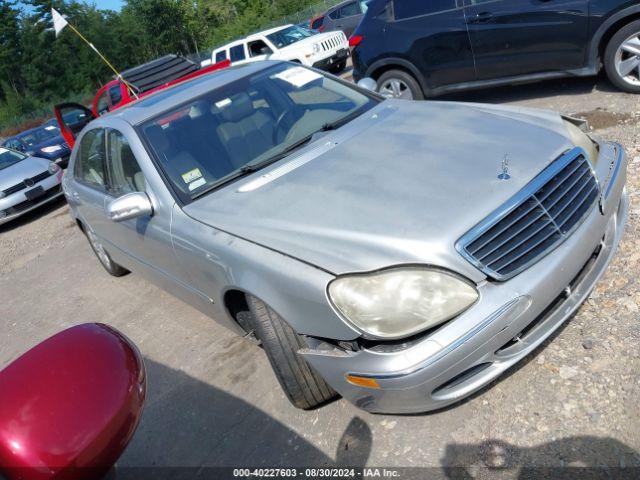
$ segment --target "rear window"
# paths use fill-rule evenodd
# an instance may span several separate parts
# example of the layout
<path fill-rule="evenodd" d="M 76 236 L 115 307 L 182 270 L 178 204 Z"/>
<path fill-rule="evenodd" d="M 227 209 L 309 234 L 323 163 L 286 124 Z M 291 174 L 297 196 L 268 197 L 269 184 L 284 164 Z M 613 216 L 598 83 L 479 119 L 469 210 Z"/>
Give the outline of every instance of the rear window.
<path fill-rule="evenodd" d="M 457 8 L 455 0 L 394 0 L 394 13 L 396 20 L 414 17 L 436 13 Z"/>

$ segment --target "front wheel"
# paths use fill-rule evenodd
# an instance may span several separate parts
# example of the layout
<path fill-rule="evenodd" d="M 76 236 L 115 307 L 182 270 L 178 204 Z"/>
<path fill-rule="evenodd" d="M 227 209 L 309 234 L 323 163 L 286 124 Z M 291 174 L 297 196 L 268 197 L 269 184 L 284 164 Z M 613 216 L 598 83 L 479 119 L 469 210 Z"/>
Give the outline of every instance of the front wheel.
<path fill-rule="evenodd" d="M 347 61 L 343 60 L 331 66 L 330 71 L 330 72 L 334 74 L 338 74 L 344 71 L 346 67 Z"/>
<path fill-rule="evenodd" d="M 389 70 L 381 75 L 377 81 L 377 89 L 380 94 L 388 98 L 392 98 L 410 100 L 422 100 L 424 95 L 420 86 L 416 79 L 410 74 L 401 70 Z"/>
<path fill-rule="evenodd" d="M 291 403 L 298 408 L 305 409 L 310 409 L 320 405 L 334 398 L 337 394 L 297 351 L 307 347 L 302 337 L 295 332 L 277 313 L 260 300 L 248 295 L 248 302 L 253 318 L 255 332 L 260 340 L 278 380 L 285 394 Z"/>
<path fill-rule="evenodd" d="M 85 234 L 93 251 L 106 271 L 112 276 L 119 277 L 129 273 L 129 271 L 112 260 L 110 256 L 100 241 L 92 230 L 85 228 Z"/>
<path fill-rule="evenodd" d="M 624 91 L 631 93 L 640 93 L 640 20 L 636 20 L 621 28 L 611 39 L 606 48 L 604 58 L 604 63 L 607 74 L 610 80 L 615 86 Z"/>

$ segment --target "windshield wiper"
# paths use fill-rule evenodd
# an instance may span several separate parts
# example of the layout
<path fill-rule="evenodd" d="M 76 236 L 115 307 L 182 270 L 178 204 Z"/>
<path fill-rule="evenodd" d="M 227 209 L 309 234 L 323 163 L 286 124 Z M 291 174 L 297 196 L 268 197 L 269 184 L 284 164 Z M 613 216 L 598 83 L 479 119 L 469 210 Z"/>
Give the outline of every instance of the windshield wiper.
<path fill-rule="evenodd" d="M 285 157 L 293 151 L 310 142 L 317 131 L 311 134 L 306 136 L 286 147 L 286 148 L 266 159 L 256 163 L 250 163 L 240 168 L 240 171 L 246 173 L 252 173 L 265 167 Z"/>
<path fill-rule="evenodd" d="M 287 147 L 278 153 L 262 161 L 252 164 L 250 163 L 233 172 L 226 176 L 219 179 L 200 192 L 192 196 L 194 200 L 232 181 L 261 169 L 283 158 L 296 149 L 309 142 L 315 133 L 303 138 Z"/>

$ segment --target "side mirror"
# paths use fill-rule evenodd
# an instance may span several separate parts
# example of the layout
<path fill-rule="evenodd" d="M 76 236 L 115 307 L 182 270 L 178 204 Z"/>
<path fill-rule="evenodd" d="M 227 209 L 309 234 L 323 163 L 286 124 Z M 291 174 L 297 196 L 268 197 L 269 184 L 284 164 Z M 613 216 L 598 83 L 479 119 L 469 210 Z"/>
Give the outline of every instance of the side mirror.
<path fill-rule="evenodd" d="M 106 213 L 109 219 L 116 222 L 147 216 L 153 215 L 153 206 L 147 194 L 142 192 L 134 192 L 122 196 L 111 201 L 106 207 Z"/>
<path fill-rule="evenodd" d="M 369 77 L 366 77 L 357 82 L 357 84 L 359 87 L 373 92 L 377 92 L 377 83 L 374 79 Z"/>

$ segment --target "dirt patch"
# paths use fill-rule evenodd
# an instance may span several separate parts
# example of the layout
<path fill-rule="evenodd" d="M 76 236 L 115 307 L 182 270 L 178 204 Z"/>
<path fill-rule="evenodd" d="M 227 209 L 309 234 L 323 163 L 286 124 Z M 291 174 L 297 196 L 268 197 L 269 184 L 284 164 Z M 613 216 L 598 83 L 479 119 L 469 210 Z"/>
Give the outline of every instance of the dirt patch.
<path fill-rule="evenodd" d="M 593 130 L 598 130 L 613 127 L 618 125 L 627 124 L 638 121 L 637 117 L 628 113 L 612 112 L 602 109 L 597 109 L 592 111 L 577 113 L 574 116 L 578 118 L 582 118 L 586 119 Z"/>

